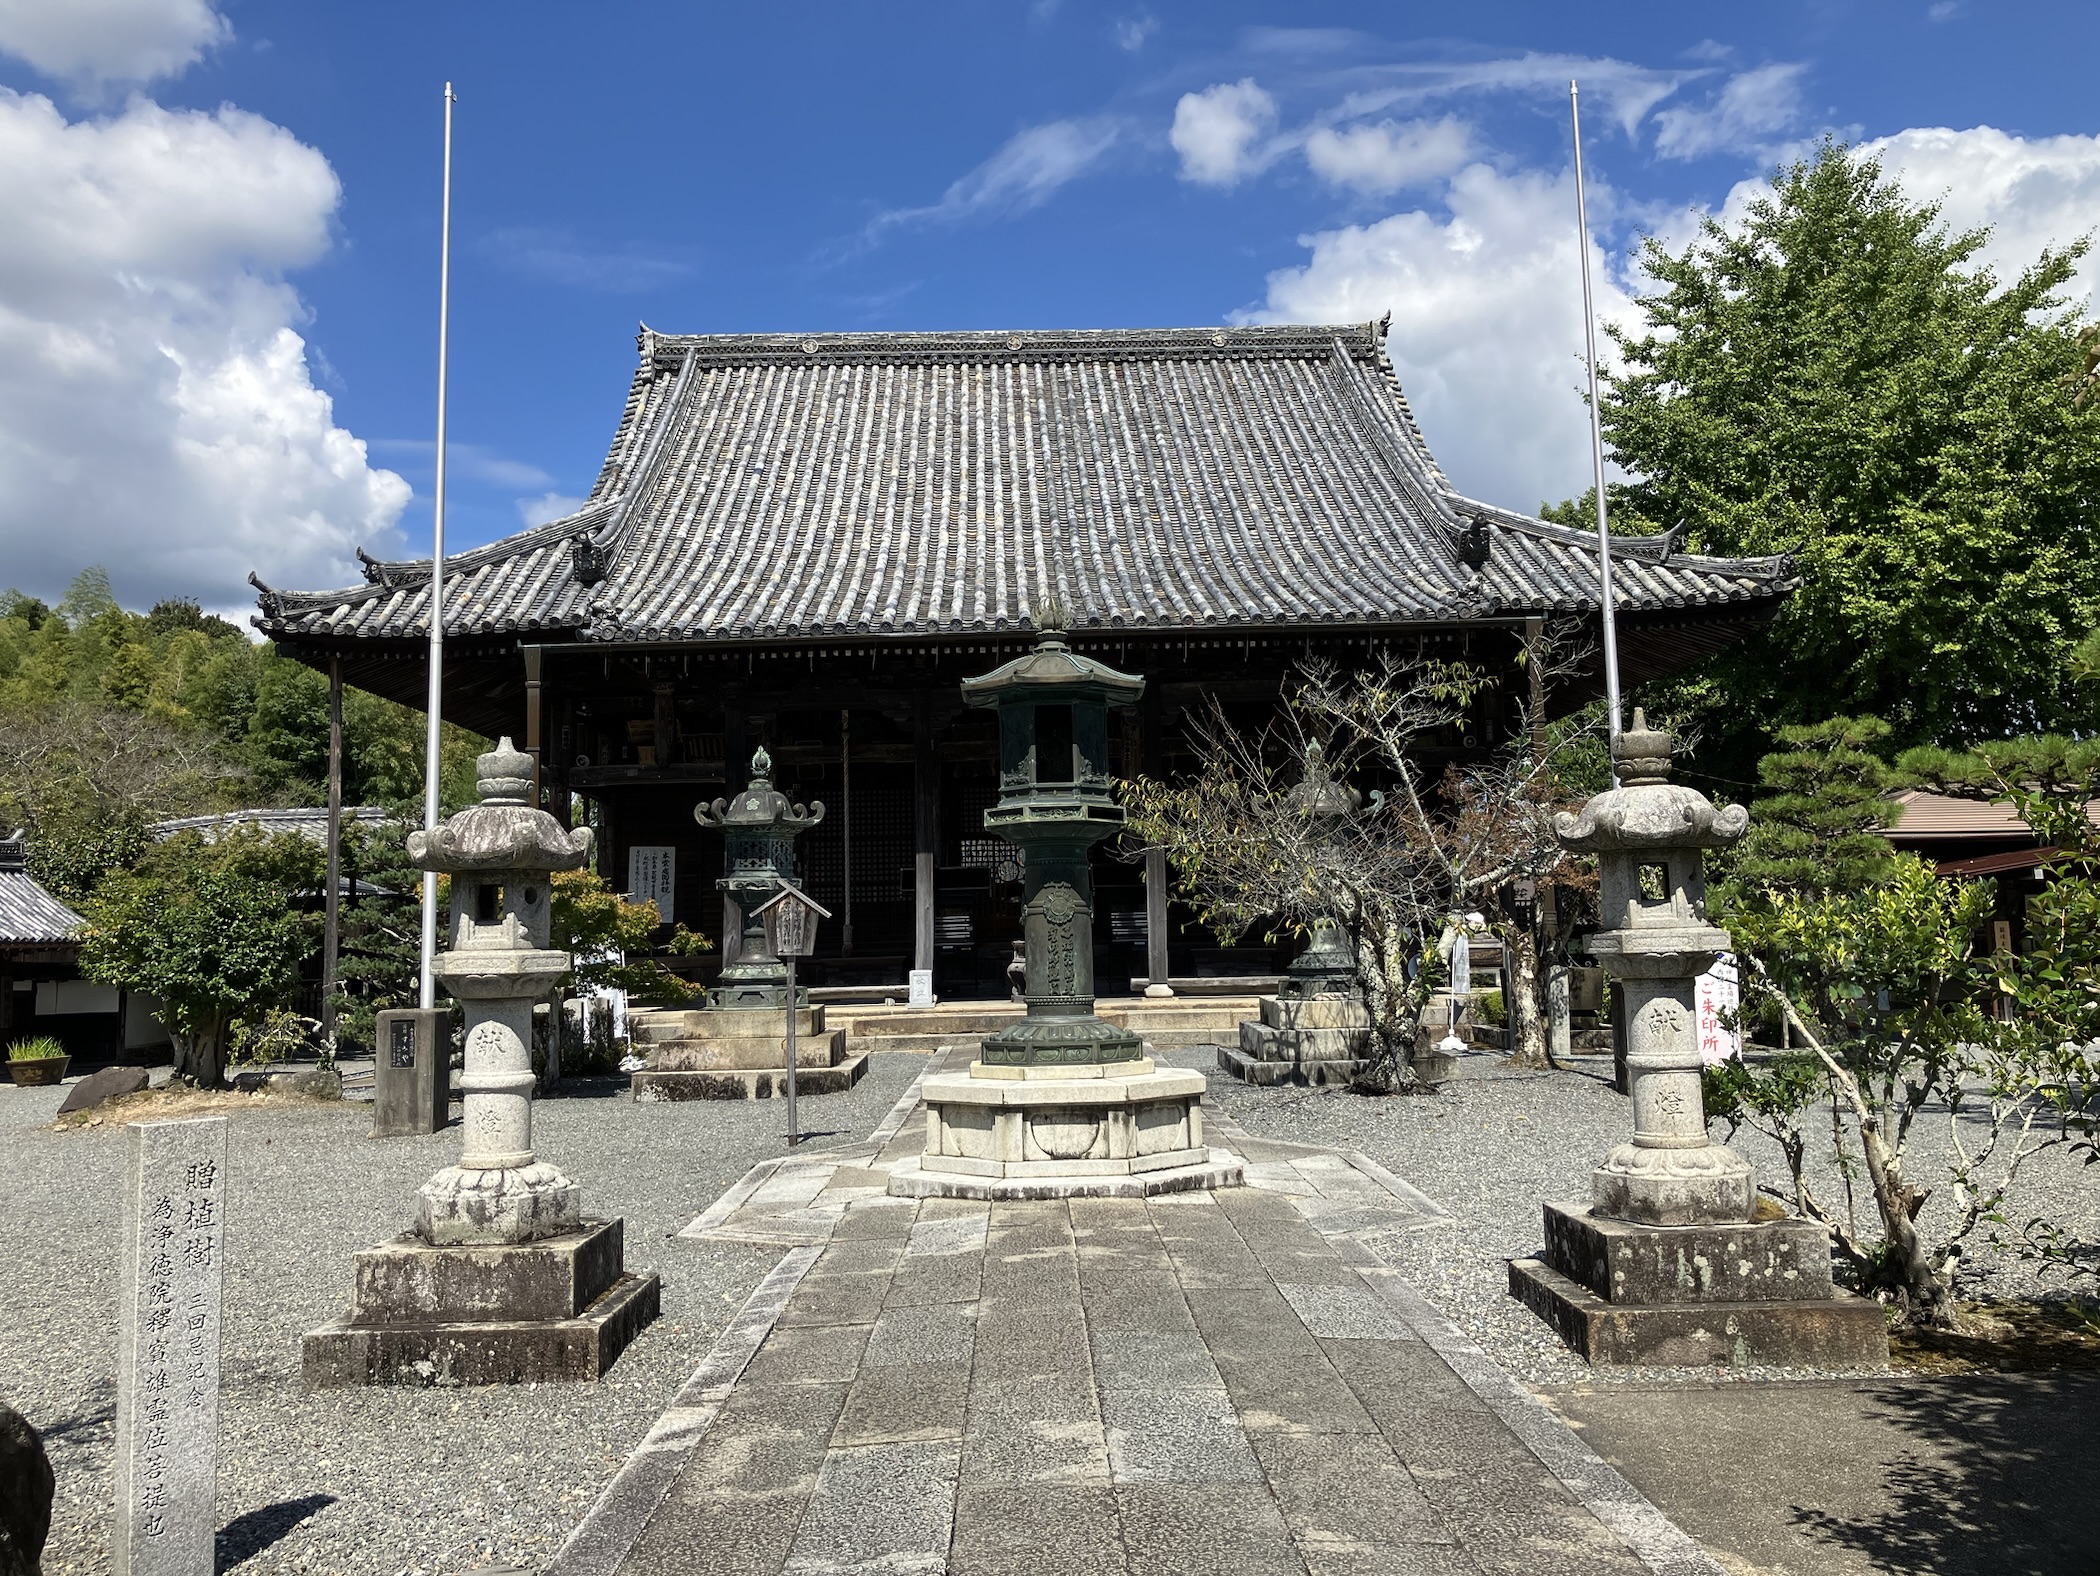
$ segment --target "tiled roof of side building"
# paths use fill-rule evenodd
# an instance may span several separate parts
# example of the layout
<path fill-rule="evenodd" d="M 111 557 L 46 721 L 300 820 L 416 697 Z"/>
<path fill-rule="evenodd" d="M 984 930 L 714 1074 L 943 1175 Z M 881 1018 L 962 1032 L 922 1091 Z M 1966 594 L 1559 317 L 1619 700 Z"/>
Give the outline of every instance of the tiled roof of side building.
<path fill-rule="evenodd" d="M 1132 331 L 669 336 L 643 331 L 641 357 L 612 447 L 590 498 L 577 514 L 446 560 L 447 634 L 567 631 L 582 639 L 738 642 L 1017 629 L 1051 596 L 1070 610 L 1074 630 L 1441 623 L 1485 616 L 1595 610 L 1595 537 L 1458 496 L 1431 457 L 1384 352 L 1384 324 Z M 1618 607 L 1629 611 L 1769 605 L 1795 583 L 1786 559 L 1724 560 L 1676 554 L 1674 539 L 1639 538 L 1615 552 Z M 367 562 L 368 586 L 315 594 L 262 590 L 259 628 L 278 636 L 401 639 L 427 633 L 428 562 Z"/>
<path fill-rule="evenodd" d="M 82 916 L 43 887 L 25 870 L 24 845 L 19 839 L 0 839 L 0 944 L 55 944 L 70 941 L 86 922 Z"/>

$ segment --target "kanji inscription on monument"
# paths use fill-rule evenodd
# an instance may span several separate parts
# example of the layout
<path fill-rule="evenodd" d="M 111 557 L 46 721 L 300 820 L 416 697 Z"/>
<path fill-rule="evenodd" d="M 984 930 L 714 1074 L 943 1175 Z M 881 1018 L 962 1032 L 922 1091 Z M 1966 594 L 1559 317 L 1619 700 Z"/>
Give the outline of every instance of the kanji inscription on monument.
<path fill-rule="evenodd" d="M 217 1429 L 227 1150 L 225 1118 L 131 1124 L 122 1265 L 117 1410 L 117 1472 L 113 1562 L 118 1576 L 210 1576 L 214 1566 Z"/>

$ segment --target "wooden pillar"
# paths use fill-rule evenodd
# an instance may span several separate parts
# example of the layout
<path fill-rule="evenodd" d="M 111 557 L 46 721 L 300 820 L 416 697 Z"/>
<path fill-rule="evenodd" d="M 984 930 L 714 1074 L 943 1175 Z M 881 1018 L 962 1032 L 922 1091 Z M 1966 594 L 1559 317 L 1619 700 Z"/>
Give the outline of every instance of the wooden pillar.
<path fill-rule="evenodd" d="M 321 1033 L 324 1046 L 331 1055 L 335 1047 L 337 1015 L 335 1001 L 339 969 L 343 752 L 342 664 L 340 655 L 332 655 L 329 662 L 329 750 L 327 784 L 326 860 L 322 970 Z M 123 1035 L 120 1013 L 119 1050 Z"/>
<path fill-rule="evenodd" d="M 935 967 L 935 881 L 940 842 L 939 765 L 934 746 L 934 719 L 929 695 L 922 693 L 915 698 L 914 858 L 914 967 L 929 970 Z"/>
<path fill-rule="evenodd" d="M 725 796 L 733 796 L 745 786 L 749 754 L 746 738 L 746 723 L 741 692 L 733 688 L 725 688 L 723 695 L 723 739 Z M 733 899 L 726 892 L 722 898 L 722 923 L 720 957 L 725 968 L 741 957 L 742 915 Z"/>
<path fill-rule="evenodd" d="M 525 737 L 522 749 L 533 761 L 533 781 L 530 802 L 536 809 L 543 806 L 541 761 L 542 753 L 542 708 L 541 651 L 535 646 L 524 646 L 522 650 L 525 672 Z"/>
<path fill-rule="evenodd" d="M 14 1026 L 14 966 L 12 956 L 0 950 L 0 1048 L 11 1039 Z"/>
<path fill-rule="evenodd" d="M 852 957 L 854 942 L 853 902 L 850 708 L 842 708 L 840 713 L 841 729 L 841 786 L 840 805 L 842 849 L 842 957 Z"/>
<path fill-rule="evenodd" d="M 659 682 L 654 685 L 653 729 L 653 748 L 655 765 L 660 768 L 673 764 L 677 757 L 678 737 L 674 686 L 668 682 Z"/>
<path fill-rule="evenodd" d="M 1168 905 L 1169 876 L 1164 849 L 1148 848 L 1145 853 L 1144 866 L 1148 993 L 1171 992 Z M 1148 776 L 1159 777 L 1162 754 L 1160 734 L 1161 712 L 1156 684 L 1148 684 L 1139 712 L 1141 770 Z"/>

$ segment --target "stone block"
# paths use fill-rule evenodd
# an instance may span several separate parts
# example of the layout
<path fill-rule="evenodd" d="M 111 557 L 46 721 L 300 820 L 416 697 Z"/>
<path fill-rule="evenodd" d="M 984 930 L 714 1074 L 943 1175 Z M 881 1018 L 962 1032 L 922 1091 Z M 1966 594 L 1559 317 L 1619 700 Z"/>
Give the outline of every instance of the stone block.
<path fill-rule="evenodd" d="M 1370 1029 L 1369 1011 L 1362 1002 L 1352 997 L 1336 995 L 1321 995 L 1301 998 L 1267 996 L 1260 998 L 1260 1023 L 1275 1029 L 1344 1031 Z"/>
<path fill-rule="evenodd" d="M 377 1014 L 375 1030 L 373 1137 L 408 1136 L 438 1132 L 449 1123 L 450 1079 L 450 1013 L 436 1009 L 390 1009 Z"/>
<path fill-rule="evenodd" d="M 668 1101 L 784 1098 L 787 1090 L 784 1058 L 778 1058 L 772 1068 L 658 1071 L 649 1069 L 631 1075 L 631 1097 L 639 1102 Z M 867 1052 L 827 1066 L 805 1066 L 797 1054 L 797 1095 L 802 1096 L 840 1092 L 853 1087 L 866 1073 L 870 1059 Z"/>
<path fill-rule="evenodd" d="M 565 1320 L 579 1317 L 620 1276 L 623 1259 L 623 1222 L 614 1219 L 588 1223 L 577 1232 L 519 1245 L 434 1247 L 412 1233 L 356 1254 L 353 1321 L 363 1326 L 437 1320 Z"/>
<path fill-rule="evenodd" d="M 1605 1218 L 1576 1203 L 1548 1203 L 1544 1206 L 1545 1262 L 1613 1304 L 1656 1305 L 1746 1301 L 1813 1300 L 1834 1296 L 1828 1233 L 1813 1221 L 1792 1218 L 1751 1224 L 1697 1225 L 1657 1229 Z"/>
<path fill-rule="evenodd" d="M 1243 1082 L 1262 1087 L 1293 1085 L 1320 1086 L 1347 1086 L 1369 1067 L 1368 1059 L 1304 1060 L 1270 1059 L 1221 1045 L 1217 1050 L 1217 1064 L 1220 1069 Z M 1259 1026 L 1243 1024 L 1242 1030 Z"/>
<path fill-rule="evenodd" d="M 1047 1175 L 1016 1169 L 1005 1175 L 982 1175 L 924 1168 L 921 1157 L 908 1157 L 893 1167 L 887 1191 L 897 1198 L 941 1197 L 996 1202 L 1014 1202 L 1077 1198 L 1145 1198 L 1173 1192 L 1239 1187 L 1244 1181 L 1244 1168 L 1240 1159 L 1224 1149 L 1211 1148 L 1196 1162 L 1156 1170 L 1075 1175 Z"/>
<path fill-rule="evenodd" d="M 770 1031 L 737 1035 L 721 1034 L 656 1041 L 647 1047 L 645 1055 L 652 1071 L 696 1071 L 784 1069 L 786 1062 L 784 1019 L 775 1018 Z M 846 1059 L 846 1032 L 842 1029 L 797 1036 L 796 1056 L 797 1072 L 831 1067 Z"/>
<path fill-rule="evenodd" d="M 1818 1367 L 1877 1367 L 1888 1362 L 1887 1320 L 1878 1304 L 1848 1294 L 1794 1301 L 1773 1300 L 1639 1305 L 1612 1304 L 1539 1259 L 1513 1259 L 1509 1272 L 1509 1291 L 1553 1327 L 1566 1343 L 1594 1364 L 1613 1366 L 1800 1365 Z"/>
<path fill-rule="evenodd" d="M 116 1499 L 110 1551 L 112 1568 L 120 1575 L 209 1571 L 213 1568 L 219 1429 L 220 1347 L 227 1193 L 227 1122 L 223 1116 L 192 1120 L 131 1124 L 121 1251 L 116 1407 Z"/>
<path fill-rule="evenodd" d="M 539 1321 L 439 1320 L 359 1326 L 348 1315 L 304 1337 L 302 1376 L 308 1390 L 357 1385 L 448 1385 L 594 1381 L 609 1369 L 620 1353 L 659 1312 L 660 1280 L 654 1273 L 621 1276 L 575 1318 Z"/>

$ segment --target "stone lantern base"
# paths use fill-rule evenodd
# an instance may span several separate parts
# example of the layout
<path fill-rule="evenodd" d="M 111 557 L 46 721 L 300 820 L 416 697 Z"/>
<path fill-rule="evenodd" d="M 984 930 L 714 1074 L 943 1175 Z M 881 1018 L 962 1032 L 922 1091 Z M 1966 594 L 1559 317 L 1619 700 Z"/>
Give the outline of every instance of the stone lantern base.
<path fill-rule="evenodd" d="M 1368 1009 L 1351 994 L 1318 994 L 1303 996 L 1272 995 L 1260 998 L 1260 1020 L 1240 1023 L 1238 1048 L 1219 1047 L 1218 1068 L 1239 1080 L 1260 1086 L 1293 1085 L 1348 1085 L 1367 1069 L 1373 1043 Z"/>
<path fill-rule="evenodd" d="M 648 1067 L 631 1075 L 631 1097 L 642 1102 L 776 1097 L 786 1095 L 785 1002 L 764 1008 L 671 1009 L 640 1012 L 630 1015 L 634 1044 Z M 868 1070 L 869 1054 L 848 1055 L 846 1031 L 827 1028 L 823 1005 L 798 1008 L 796 1062 L 798 1096 L 837 1092 L 852 1088 Z"/>
<path fill-rule="evenodd" d="M 1148 1058 L 1107 1064 L 1027 1067 L 974 1063 L 967 1075 L 927 1079 L 922 1092 L 927 1114 L 926 1152 L 894 1169 L 888 1190 L 897 1196 L 1020 1199 L 1074 1196 L 1134 1196 L 1240 1184 L 1244 1170 L 1235 1155 L 1205 1145 L 1200 1102 L 1205 1080 L 1199 1072 L 1157 1069 Z"/>
<path fill-rule="evenodd" d="M 597 1380 L 659 1311 L 660 1277 L 624 1273 L 622 1221 L 583 1221 L 569 1232 L 521 1244 L 434 1246 L 412 1233 L 356 1254 L 354 1305 L 348 1313 L 304 1337 L 302 1371 L 307 1389 L 376 1385 L 471 1385 Z"/>
<path fill-rule="evenodd" d="M 1877 1367 L 1888 1362 L 1887 1321 L 1879 1305 L 1833 1287 L 1827 1232 L 1813 1221 L 1791 1218 L 1745 1223 L 1651 1226 L 1604 1218 L 1582 1205 L 1550 1202 L 1544 1206 L 1545 1250 L 1542 1257 L 1513 1260 L 1509 1270 L 1509 1291 L 1552 1326 L 1571 1347 L 1597 1365 Z"/>

